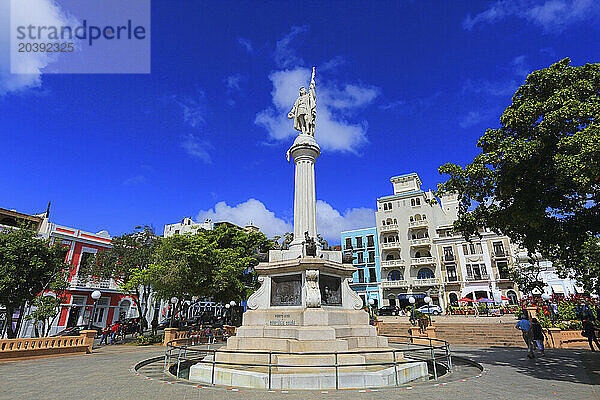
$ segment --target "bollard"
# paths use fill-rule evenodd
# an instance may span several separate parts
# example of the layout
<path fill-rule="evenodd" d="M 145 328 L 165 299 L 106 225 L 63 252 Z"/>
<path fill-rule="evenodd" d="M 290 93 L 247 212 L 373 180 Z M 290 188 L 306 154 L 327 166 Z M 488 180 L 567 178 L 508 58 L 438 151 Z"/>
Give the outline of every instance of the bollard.
<path fill-rule="evenodd" d="M 273 353 L 269 352 L 269 357 L 268 376 L 268 389 L 271 390 L 272 382 L 272 354 Z"/>
<path fill-rule="evenodd" d="M 396 350 L 392 350 L 393 354 L 394 369 L 395 377 L 395 385 L 398 386 L 399 386 L 398 379 L 397 362 L 396 357 Z"/>
<path fill-rule="evenodd" d="M 339 385 L 338 368 L 338 354 L 339 353 L 335 352 L 335 378 L 336 390 L 339 390 Z"/>

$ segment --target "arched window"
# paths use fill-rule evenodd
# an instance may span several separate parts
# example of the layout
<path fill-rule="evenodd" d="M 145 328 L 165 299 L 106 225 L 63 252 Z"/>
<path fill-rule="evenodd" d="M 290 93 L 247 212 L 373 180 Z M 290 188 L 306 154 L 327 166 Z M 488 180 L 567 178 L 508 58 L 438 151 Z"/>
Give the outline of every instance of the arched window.
<path fill-rule="evenodd" d="M 393 253 L 386 255 L 386 261 L 393 260 L 397 259 L 395 254 Z"/>
<path fill-rule="evenodd" d="M 130 307 L 131 304 L 129 300 L 123 300 L 120 305 L 119 308 L 119 320 L 125 320 L 128 316 L 128 314 Z"/>
<path fill-rule="evenodd" d="M 421 256 L 421 252 L 419 251 L 417 251 L 414 256 L 416 258 L 420 258 Z"/>
<path fill-rule="evenodd" d="M 402 280 L 402 273 L 398 270 L 393 270 L 389 272 L 388 276 L 388 280 L 393 281 L 397 281 Z"/>
<path fill-rule="evenodd" d="M 433 278 L 435 277 L 433 271 L 429 268 L 423 268 L 419 270 L 417 275 L 417 279 L 424 279 Z"/>
<path fill-rule="evenodd" d="M 387 220 L 387 225 L 391 225 L 392 224 L 392 220 L 393 219 L 389 218 Z"/>
<path fill-rule="evenodd" d="M 414 217 L 412 216 L 411 215 L 409 219 L 411 223 L 412 222 L 414 221 Z"/>
<path fill-rule="evenodd" d="M 415 216 L 415 220 L 418 221 L 422 220 L 421 219 L 421 215 L 417 214 Z"/>
<path fill-rule="evenodd" d="M 397 219 L 394 219 L 393 222 L 395 224 L 397 224 Z"/>
<path fill-rule="evenodd" d="M 415 199 L 413 199 L 415 198 L 411 199 L 411 206 L 415 206 Z"/>
<path fill-rule="evenodd" d="M 449 296 L 449 301 L 451 305 L 456 306 L 458 305 L 458 297 L 456 293 L 450 293 Z"/>
<path fill-rule="evenodd" d="M 507 296 L 509 299 L 509 304 L 514 305 L 518 304 L 518 299 L 517 295 L 514 291 L 510 290 L 508 291 L 507 292 Z"/>
<path fill-rule="evenodd" d="M 424 213 L 422 216 L 423 221 L 424 220 L 426 220 L 426 216 Z"/>

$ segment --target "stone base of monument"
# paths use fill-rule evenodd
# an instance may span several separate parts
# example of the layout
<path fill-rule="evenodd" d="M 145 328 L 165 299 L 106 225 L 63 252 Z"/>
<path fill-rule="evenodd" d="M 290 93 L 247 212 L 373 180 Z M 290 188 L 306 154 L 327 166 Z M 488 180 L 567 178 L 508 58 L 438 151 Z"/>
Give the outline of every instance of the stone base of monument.
<path fill-rule="evenodd" d="M 270 389 L 275 390 L 323 390 L 336 388 L 336 374 L 334 368 L 313 368 L 313 371 L 299 370 L 292 372 L 272 372 Z M 373 366 L 363 370 L 354 370 L 350 367 L 340 367 L 337 376 L 337 389 L 360 389 L 380 387 L 390 387 L 396 385 L 396 373 L 393 367 L 380 367 L 376 371 Z M 269 374 L 264 369 L 260 370 L 255 367 L 240 367 L 236 368 L 216 366 L 214 370 L 214 384 L 219 385 L 263 389 L 269 389 Z M 408 362 L 397 365 L 397 374 L 398 386 L 413 381 L 426 380 L 428 375 L 426 362 Z M 191 367 L 189 379 L 196 382 L 211 383 L 213 376 L 212 364 L 208 363 L 200 363 Z"/>
<path fill-rule="evenodd" d="M 397 368 L 390 365 L 371 365 L 375 363 L 391 363 L 395 360 L 386 337 L 377 336 L 375 327 L 368 325 L 369 317 L 365 311 L 326 307 L 298 309 L 280 308 L 249 310 L 244 315 L 243 326 L 238 328 L 236 336 L 228 339 L 227 345 L 215 352 L 214 382 L 213 377 L 212 355 L 190 368 L 189 380 L 205 383 L 256 388 L 268 388 L 269 362 L 271 366 L 271 389 L 330 389 L 336 387 L 336 360 L 338 367 L 338 388 L 363 388 L 392 386 L 405 383 L 413 380 L 424 379 L 428 376 L 426 363 L 402 359 L 402 353 L 396 352 Z M 242 366 L 227 365 L 222 363 L 255 364 Z"/>

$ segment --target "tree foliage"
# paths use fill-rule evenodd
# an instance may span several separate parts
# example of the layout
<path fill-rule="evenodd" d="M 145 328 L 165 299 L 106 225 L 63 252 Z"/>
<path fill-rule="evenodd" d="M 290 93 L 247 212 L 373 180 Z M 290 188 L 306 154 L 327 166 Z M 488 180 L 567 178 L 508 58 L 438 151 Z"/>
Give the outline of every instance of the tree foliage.
<path fill-rule="evenodd" d="M 20 316 L 14 329 L 11 322 L 7 324 L 7 336 L 14 339 L 19 331 L 26 304 L 34 301 L 38 295 L 52 288 L 65 287 L 66 283 L 65 277 L 70 268 L 65 262 L 65 250 L 57 245 L 49 246 L 49 241 L 39 237 L 36 231 L 24 225 L 21 229 L 6 229 L 0 230 L 0 302 L 6 309 L 9 322 L 15 311 L 20 310 Z"/>
<path fill-rule="evenodd" d="M 482 225 L 507 235 L 533 253 L 539 251 L 543 256 L 555 261 L 564 272 L 571 271 L 582 280 L 577 271 L 586 270 L 585 257 L 585 243 L 596 245 L 600 227 L 600 64 L 588 64 L 578 67 L 572 67 L 568 58 L 546 68 L 531 73 L 512 98 L 512 102 L 501 115 L 499 128 L 488 129 L 478 142 L 481 152 L 474 160 L 463 168 L 454 164 L 446 164 L 439 168 L 440 173 L 449 175 L 449 180 L 440 186 L 438 192 L 455 192 L 459 194 L 460 208 L 455 228 L 468 236 L 477 234 L 477 227 Z"/>
<path fill-rule="evenodd" d="M 90 259 L 89 264 L 84 266 L 80 271 L 80 276 L 110 278 L 115 278 L 119 283 L 119 289 L 133 297 L 140 317 L 140 323 L 143 327 L 147 326 L 146 315 L 149 306 L 148 302 L 152 287 L 152 272 L 151 268 L 154 257 L 154 252 L 160 238 L 156 236 L 152 228 L 148 226 L 134 228 L 133 232 L 113 237 L 111 241 L 111 248 L 98 252 L 95 257 Z"/>
<path fill-rule="evenodd" d="M 222 224 L 211 230 L 199 229 L 196 234 L 176 235 L 163 239 L 156 249 L 156 260 L 153 269 L 154 288 L 158 297 L 166 299 L 174 297 L 181 299 L 193 297 L 212 298 L 216 301 L 224 302 L 245 300 L 254 289 L 255 280 L 252 268 L 258 264 L 255 255 L 258 249 L 272 248 L 273 244 L 260 232 L 247 233 L 240 229 Z"/>

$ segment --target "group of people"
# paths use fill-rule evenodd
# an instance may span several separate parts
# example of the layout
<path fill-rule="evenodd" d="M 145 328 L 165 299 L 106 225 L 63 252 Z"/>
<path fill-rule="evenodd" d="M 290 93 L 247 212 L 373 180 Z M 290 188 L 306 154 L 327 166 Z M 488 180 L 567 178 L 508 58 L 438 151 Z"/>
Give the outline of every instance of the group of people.
<path fill-rule="evenodd" d="M 544 354 L 544 342 L 547 338 L 546 334 L 538 320 L 534 317 L 530 322 L 525 315 L 522 315 L 519 321 L 516 325 L 516 328 L 522 331 L 523 338 L 527 346 L 527 357 L 531 358 L 535 358 L 535 347 L 539 350 L 542 357 Z M 600 345 L 595 332 L 599 330 L 594 323 L 593 316 L 584 316 L 582 324 L 582 335 L 587 338 L 591 351 L 595 352 L 593 342 L 600 351 Z"/>
<path fill-rule="evenodd" d="M 110 336 L 110 343 L 111 345 L 116 343 L 122 334 L 123 329 L 123 325 L 118 321 L 111 324 L 107 323 L 106 327 L 102 330 L 102 337 L 99 344 L 100 346 L 104 343 L 104 344 L 108 345 L 108 339 Z"/>
<path fill-rule="evenodd" d="M 546 339 L 546 335 L 539 321 L 533 317 L 531 321 L 523 314 L 516 325 L 516 329 L 522 330 L 522 335 L 528 349 L 527 356 L 529 358 L 535 358 L 535 347 L 540 351 L 540 356 L 544 356 L 544 340 Z"/>

